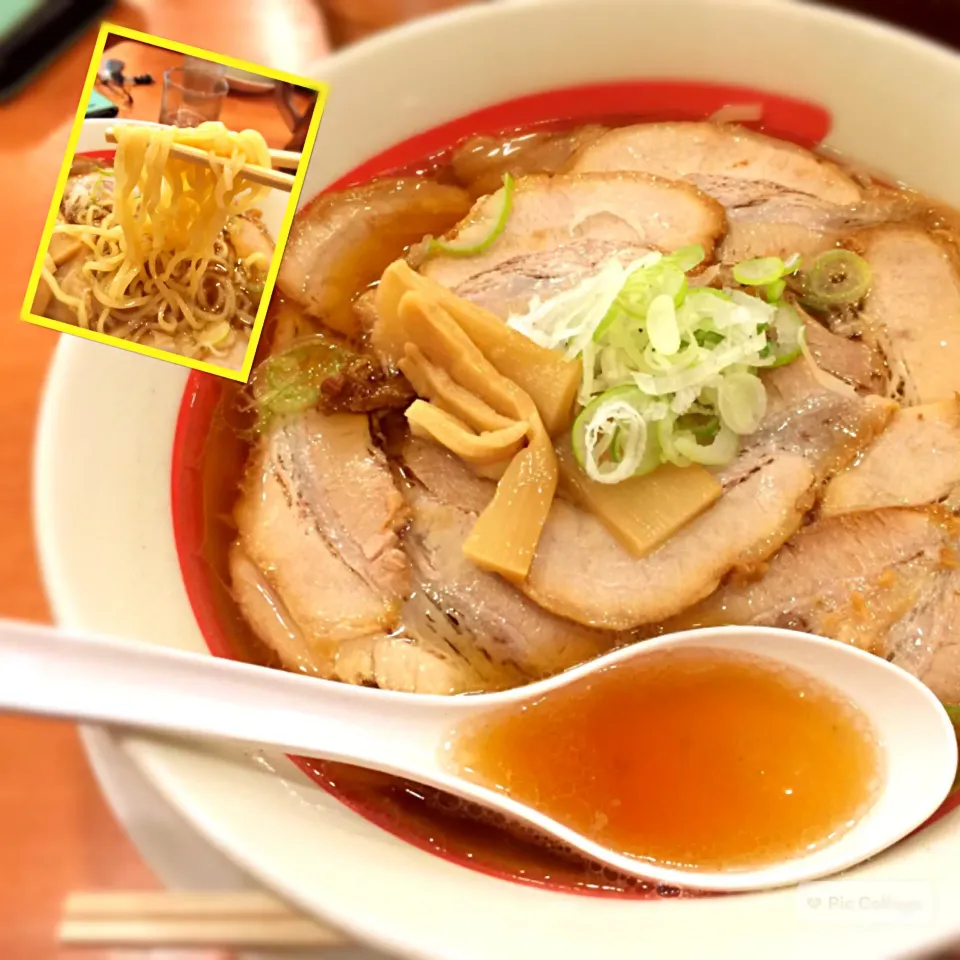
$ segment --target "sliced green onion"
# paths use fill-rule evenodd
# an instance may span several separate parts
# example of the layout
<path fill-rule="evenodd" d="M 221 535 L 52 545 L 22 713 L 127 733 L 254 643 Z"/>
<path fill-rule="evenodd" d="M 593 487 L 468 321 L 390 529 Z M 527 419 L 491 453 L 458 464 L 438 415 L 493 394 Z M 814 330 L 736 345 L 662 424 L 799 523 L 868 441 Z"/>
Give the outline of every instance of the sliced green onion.
<path fill-rule="evenodd" d="M 257 416 L 257 428 L 261 430 L 268 426 L 274 417 L 295 414 L 311 408 L 319 402 L 321 386 L 328 377 L 337 373 L 351 356 L 351 352 L 319 334 L 295 342 L 285 350 L 264 360 L 254 371 L 250 383 Z"/>
<path fill-rule="evenodd" d="M 440 253 L 450 256 L 473 256 L 484 252 L 496 241 L 505 230 L 512 207 L 513 192 L 515 181 L 509 173 L 504 173 L 503 178 L 503 186 L 500 192 L 500 209 L 493 227 L 486 237 L 479 241 L 471 242 L 464 242 L 457 237 L 449 241 L 431 239 L 428 249 L 428 254 Z"/>
<path fill-rule="evenodd" d="M 646 449 L 637 467 L 634 471 L 633 476 L 639 476 L 647 474 L 661 465 L 661 452 L 655 430 L 651 429 L 648 421 Z M 609 455 L 612 461 L 619 464 L 623 459 L 624 432 L 618 429 L 615 434 L 610 446 Z"/>
<path fill-rule="evenodd" d="M 622 315 L 623 311 L 616 301 L 610 307 L 604 317 L 598 325 L 595 330 L 592 338 L 594 342 L 599 342 L 609 330 L 613 323 L 617 321 Z"/>
<path fill-rule="evenodd" d="M 804 326 L 803 320 L 795 309 L 788 304 L 782 304 L 778 306 L 772 330 L 771 353 L 774 359 L 770 367 L 779 367 L 794 361 L 801 355 L 802 351 L 800 339 Z"/>
<path fill-rule="evenodd" d="M 688 301 L 693 302 L 698 298 L 705 297 L 718 299 L 727 302 L 732 302 L 732 297 L 726 291 L 717 289 L 712 287 L 698 287 L 688 293 Z"/>
<path fill-rule="evenodd" d="M 719 432 L 721 426 L 719 417 L 708 413 L 693 412 L 680 416 L 677 421 L 677 426 L 682 430 L 689 432 L 699 440 L 711 439 Z"/>
<path fill-rule="evenodd" d="M 649 421 L 646 439 L 646 447 L 640 460 L 633 472 L 632 476 L 641 476 L 651 472 L 662 464 L 662 452 L 659 445 L 656 432 L 652 429 L 652 425 Z"/>
<path fill-rule="evenodd" d="M 649 253 L 627 267 L 613 258 L 594 276 L 543 303 L 535 297 L 526 314 L 509 316 L 508 325 L 541 344 L 582 360 L 583 372 L 578 399 L 583 406 L 571 432 L 575 457 L 590 478 L 608 484 L 655 469 L 660 463 L 721 465 L 737 455 L 740 437 L 757 430 L 766 413 L 767 392 L 756 372 L 766 367 L 781 365 L 799 356 L 802 321 L 793 308 L 783 301 L 787 274 L 799 265 L 799 259 L 764 258 L 737 265 L 738 278 L 756 289 L 690 287 L 685 271 L 701 263 L 703 251 L 689 247 L 672 254 Z"/>
<path fill-rule="evenodd" d="M 764 417 L 767 405 L 767 395 L 763 384 L 755 374 L 744 372 L 728 374 L 721 380 L 718 390 L 718 409 L 723 425 L 739 435 L 747 435 L 756 431 Z"/>
<path fill-rule="evenodd" d="M 698 438 L 689 432 L 683 431 L 678 432 L 674 440 L 675 449 L 689 461 L 707 466 L 719 466 L 730 462 L 737 454 L 739 447 L 739 439 L 737 433 L 727 426 L 721 426 L 713 441 L 707 444 L 698 443 Z"/>
<path fill-rule="evenodd" d="M 210 347 L 215 346 L 227 338 L 231 331 L 231 326 L 229 322 L 224 320 L 217 323 L 201 331 L 196 337 L 198 343 Z"/>
<path fill-rule="evenodd" d="M 803 274 L 801 300 L 813 306 L 824 308 L 854 304 L 860 301 L 870 289 L 872 272 L 868 263 L 856 253 L 843 249 L 828 250 L 819 256 L 808 270 Z"/>
<path fill-rule="evenodd" d="M 657 441 L 661 449 L 661 455 L 664 462 L 669 462 L 680 467 L 689 466 L 692 461 L 683 455 L 676 446 L 676 441 L 678 433 L 676 427 L 677 417 L 671 414 L 657 422 L 656 428 Z"/>
<path fill-rule="evenodd" d="M 647 332 L 652 348 L 665 356 L 670 357 L 677 353 L 680 348 L 680 332 L 677 324 L 676 309 L 673 298 L 668 294 L 661 294 L 654 298 L 648 309 L 646 318 Z"/>
<path fill-rule="evenodd" d="M 623 451 L 624 435 L 622 430 L 619 425 L 615 429 L 609 445 L 609 456 L 612 462 L 619 463 L 623 460 Z"/>
<path fill-rule="evenodd" d="M 595 399 L 583 409 L 574 422 L 572 433 L 573 452 L 580 466 L 591 479 L 601 483 L 614 484 L 630 477 L 640 468 L 647 450 L 648 428 L 641 409 L 644 399 L 636 388 L 622 387 L 610 390 Z M 616 443 L 616 453 L 610 451 Z"/>
<path fill-rule="evenodd" d="M 763 289 L 764 296 L 768 303 L 777 303 L 782 297 L 786 287 L 786 280 L 782 278 L 765 285 Z"/>
<path fill-rule="evenodd" d="M 766 257 L 745 260 L 735 265 L 732 272 L 735 280 L 742 285 L 751 286 L 765 286 L 773 283 L 781 278 L 786 271 L 784 261 L 778 257 Z"/>
<path fill-rule="evenodd" d="M 569 359 L 580 355 L 593 338 L 596 330 L 601 324 L 609 322 L 612 310 L 630 272 L 646 258 L 626 267 L 614 259 L 609 260 L 599 272 L 576 286 L 542 302 L 535 296 L 526 314 L 509 316 L 507 325 L 548 349 L 561 349 Z M 613 320 L 621 315 L 616 311 Z"/>
<path fill-rule="evenodd" d="M 678 307 L 683 302 L 687 289 L 687 281 L 684 272 L 665 258 L 651 267 L 641 267 L 633 271 L 628 277 L 617 299 L 618 305 L 626 312 L 639 319 L 643 319 L 653 299 L 662 294 L 670 295 Z"/>
<path fill-rule="evenodd" d="M 697 344 L 704 347 L 708 347 L 715 346 L 723 342 L 725 336 L 716 331 L 706 330 L 694 330 L 694 336 Z"/>
<path fill-rule="evenodd" d="M 666 258 L 681 270 L 686 273 L 690 271 L 700 264 L 705 258 L 705 252 L 703 247 L 699 244 L 684 246 L 675 251 Z"/>

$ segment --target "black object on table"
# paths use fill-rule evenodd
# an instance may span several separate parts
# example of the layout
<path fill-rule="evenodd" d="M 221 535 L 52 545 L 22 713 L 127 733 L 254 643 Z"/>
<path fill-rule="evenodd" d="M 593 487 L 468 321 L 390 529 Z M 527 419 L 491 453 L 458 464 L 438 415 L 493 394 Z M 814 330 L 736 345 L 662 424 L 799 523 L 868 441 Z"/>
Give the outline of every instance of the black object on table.
<path fill-rule="evenodd" d="M 960 50 L 960 0 L 814 0 L 818 5 L 835 7 L 868 16 L 900 26 Z"/>

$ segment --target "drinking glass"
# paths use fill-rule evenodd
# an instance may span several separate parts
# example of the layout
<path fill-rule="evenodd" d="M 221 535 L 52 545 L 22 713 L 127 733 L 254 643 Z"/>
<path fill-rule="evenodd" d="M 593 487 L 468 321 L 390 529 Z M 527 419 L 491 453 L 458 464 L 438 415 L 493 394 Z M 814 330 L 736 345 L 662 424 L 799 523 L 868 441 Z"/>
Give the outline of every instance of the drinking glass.
<path fill-rule="evenodd" d="M 200 57 L 184 55 L 181 66 L 186 70 L 191 71 L 204 71 L 220 75 L 224 75 L 226 70 L 226 65 L 213 62 Z"/>
<path fill-rule="evenodd" d="M 182 127 L 194 127 L 205 121 L 218 120 L 229 86 L 224 77 L 212 71 L 193 68 L 179 67 L 164 71 L 162 96 L 159 123 Z"/>

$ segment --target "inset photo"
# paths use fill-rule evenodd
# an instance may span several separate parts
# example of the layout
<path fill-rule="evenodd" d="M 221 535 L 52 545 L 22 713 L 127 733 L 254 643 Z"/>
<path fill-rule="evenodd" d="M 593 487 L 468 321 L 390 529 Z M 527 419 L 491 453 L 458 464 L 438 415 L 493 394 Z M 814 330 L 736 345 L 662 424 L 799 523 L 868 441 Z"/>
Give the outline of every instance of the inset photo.
<path fill-rule="evenodd" d="M 248 380 L 258 340 L 321 117 L 326 91 L 320 83 L 105 23 L 98 39 L 22 312 L 23 320 L 240 381 Z"/>

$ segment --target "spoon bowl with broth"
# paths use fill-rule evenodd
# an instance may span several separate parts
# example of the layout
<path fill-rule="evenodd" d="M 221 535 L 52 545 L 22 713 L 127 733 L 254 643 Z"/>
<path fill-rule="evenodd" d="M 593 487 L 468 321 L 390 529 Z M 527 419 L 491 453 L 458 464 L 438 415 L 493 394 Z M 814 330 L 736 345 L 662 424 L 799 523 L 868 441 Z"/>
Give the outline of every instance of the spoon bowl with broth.
<path fill-rule="evenodd" d="M 499 693 L 462 696 L 412 695 L 330 682 L 227 660 L 31 625 L 0 623 L 0 709 L 196 736 L 221 738 L 365 767 L 415 780 L 498 811 L 624 874 L 667 884 L 714 891 L 759 890 L 820 878 L 851 867 L 899 841 L 933 814 L 950 790 L 957 771 L 957 740 L 947 713 L 931 692 L 908 673 L 864 651 L 808 634 L 771 628 L 727 627 L 689 631 L 635 644 L 536 683 Z"/>

